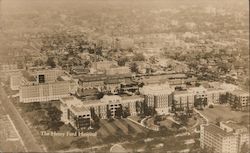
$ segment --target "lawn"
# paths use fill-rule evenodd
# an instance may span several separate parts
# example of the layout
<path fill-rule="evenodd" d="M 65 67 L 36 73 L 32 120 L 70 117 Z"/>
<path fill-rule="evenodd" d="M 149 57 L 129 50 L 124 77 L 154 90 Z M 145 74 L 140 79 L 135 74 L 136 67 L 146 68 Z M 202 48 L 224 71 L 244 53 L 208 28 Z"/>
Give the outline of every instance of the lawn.
<path fill-rule="evenodd" d="M 122 134 L 127 135 L 131 134 L 130 132 L 133 134 L 142 133 L 147 131 L 147 129 L 142 127 L 141 126 L 136 124 L 132 122 L 127 119 L 116 119 L 113 121 L 109 122 L 106 120 L 101 120 L 100 123 L 100 128 L 97 132 L 103 137 L 106 137 L 111 135 L 115 135 L 117 131 L 117 130 L 121 130 Z M 129 129 L 130 127 L 130 130 Z"/>
<path fill-rule="evenodd" d="M 243 116 L 245 116 L 250 115 L 246 112 L 236 111 L 232 111 L 230 107 L 231 106 L 221 105 L 217 105 L 213 107 L 215 108 L 209 108 L 202 110 L 204 111 L 199 111 L 205 116 L 206 116 L 209 121 L 209 122 L 216 123 L 218 121 L 226 121 L 228 120 L 241 121 Z"/>
<path fill-rule="evenodd" d="M 167 118 L 164 120 L 160 121 L 160 126 L 165 126 L 167 128 L 172 128 L 172 126 L 174 122 Z"/>

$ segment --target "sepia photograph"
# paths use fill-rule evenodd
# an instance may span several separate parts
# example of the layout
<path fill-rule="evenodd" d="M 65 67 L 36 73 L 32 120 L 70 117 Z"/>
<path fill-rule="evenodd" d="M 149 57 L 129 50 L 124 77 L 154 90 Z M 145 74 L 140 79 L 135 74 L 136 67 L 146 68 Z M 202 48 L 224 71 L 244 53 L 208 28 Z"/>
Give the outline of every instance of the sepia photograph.
<path fill-rule="evenodd" d="M 249 0 L 243 0 L 0 0 L 0 153 L 132 153 L 250 153 L 250 144 L 249 53 Z"/>

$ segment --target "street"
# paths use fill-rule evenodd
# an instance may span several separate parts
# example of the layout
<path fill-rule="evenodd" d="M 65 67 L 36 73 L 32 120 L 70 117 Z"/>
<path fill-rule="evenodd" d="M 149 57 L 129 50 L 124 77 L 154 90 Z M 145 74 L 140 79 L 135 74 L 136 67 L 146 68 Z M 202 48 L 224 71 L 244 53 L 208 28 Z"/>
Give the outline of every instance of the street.
<path fill-rule="evenodd" d="M 9 114 L 9 115 L 13 122 L 23 141 L 25 146 L 26 147 L 28 152 L 44 152 L 41 148 L 37 143 L 37 142 L 33 136 L 30 130 L 21 116 L 15 107 L 12 103 L 8 98 L 8 96 L 5 92 L 2 86 L 0 88 L 0 98 L 2 102 L 2 105 L 6 113 Z"/>

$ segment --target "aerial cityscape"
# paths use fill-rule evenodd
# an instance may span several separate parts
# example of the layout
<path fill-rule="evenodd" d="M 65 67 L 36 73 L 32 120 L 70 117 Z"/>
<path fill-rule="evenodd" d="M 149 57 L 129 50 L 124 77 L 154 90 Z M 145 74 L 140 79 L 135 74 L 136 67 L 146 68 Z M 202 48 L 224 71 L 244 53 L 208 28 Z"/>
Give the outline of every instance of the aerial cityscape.
<path fill-rule="evenodd" d="M 142 0 L 0 0 L 0 152 L 69 152 L 104 153 L 217 153 L 249 153 L 250 147 L 249 55 L 249 1 L 243 0 Z"/>

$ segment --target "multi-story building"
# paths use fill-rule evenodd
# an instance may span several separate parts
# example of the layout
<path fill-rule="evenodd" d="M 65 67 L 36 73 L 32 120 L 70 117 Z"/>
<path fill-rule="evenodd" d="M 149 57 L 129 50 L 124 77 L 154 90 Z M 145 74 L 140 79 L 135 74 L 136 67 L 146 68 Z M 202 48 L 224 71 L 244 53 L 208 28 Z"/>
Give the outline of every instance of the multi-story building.
<path fill-rule="evenodd" d="M 96 62 L 96 66 L 97 70 L 104 70 L 108 69 L 112 66 L 117 66 L 117 62 L 113 61 L 99 61 L 101 62 Z"/>
<path fill-rule="evenodd" d="M 236 109 L 241 110 L 249 110 L 250 105 L 249 98 L 249 93 L 245 91 L 241 90 L 235 90 L 233 91 L 228 93 L 228 95 L 227 99 L 228 103 Z"/>
<path fill-rule="evenodd" d="M 208 105 L 213 104 L 219 104 L 220 102 L 220 96 L 225 95 L 226 95 L 226 91 L 222 89 L 211 88 L 207 88 L 207 99 Z"/>
<path fill-rule="evenodd" d="M 78 84 L 80 89 L 100 89 L 104 88 L 104 82 L 107 78 L 108 77 L 104 74 L 94 74 L 92 75 L 84 75 L 79 77 L 81 78 L 78 78 Z"/>
<path fill-rule="evenodd" d="M 121 85 L 121 84 L 126 85 L 132 83 L 128 81 L 126 81 L 131 79 L 131 76 L 129 75 L 109 75 L 101 74 L 97 74 L 95 75 L 86 75 L 79 78 L 78 83 L 80 89 L 97 89 L 101 91 L 106 91 L 114 93 L 114 92 L 116 89 L 120 89 Z"/>
<path fill-rule="evenodd" d="M 118 91 L 121 87 L 121 83 L 122 85 L 123 80 L 117 79 L 112 80 L 114 79 L 110 80 L 107 80 L 104 82 L 105 86 L 105 91 L 115 94 L 117 94 Z"/>
<path fill-rule="evenodd" d="M 142 87 L 144 88 L 139 89 L 141 94 L 144 95 L 145 101 L 148 107 L 151 107 L 155 109 L 157 113 L 161 115 L 168 114 L 170 109 L 170 105 L 172 101 L 172 91 L 173 93 L 174 89 L 170 88 L 169 84 L 164 84 L 160 85 L 149 85 Z"/>
<path fill-rule="evenodd" d="M 114 95 L 115 96 L 104 96 L 101 100 L 101 102 L 106 103 L 107 105 L 108 110 L 111 111 L 111 116 L 113 117 L 117 116 L 117 113 L 118 109 L 124 110 L 127 109 L 132 116 L 136 115 L 137 114 L 136 107 L 136 103 L 142 103 L 144 100 L 145 99 L 139 96 L 126 96 L 122 97 Z"/>
<path fill-rule="evenodd" d="M 221 122 L 219 126 L 211 124 L 206 125 L 202 125 L 201 127 L 200 140 L 202 149 L 203 148 L 209 149 L 215 153 L 239 153 L 244 143 L 247 146 L 249 146 L 249 136 L 250 136 L 246 127 L 243 127 L 235 123 L 231 122 Z"/>
<path fill-rule="evenodd" d="M 207 106 L 208 102 L 207 96 L 208 97 L 207 93 L 207 89 L 202 86 L 198 86 L 200 87 L 194 87 L 189 89 L 189 91 L 193 93 L 194 97 L 194 105 L 195 107 L 200 106 L 198 107 L 203 107 Z"/>
<path fill-rule="evenodd" d="M 207 89 L 202 86 L 198 86 L 200 87 L 194 87 L 189 89 L 194 95 L 196 100 L 197 99 L 202 98 L 203 99 L 207 99 Z"/>
<path fill-rule="evenodd" d="M 70 95 L 73 91 L 75 86 L 75 82 L 71 81 L 56 81 L 58 82 L 40 84 L 28 85 L 24 85 L 20 86 L 20 102 L 26 103 L 33 102 L 42 102 L 54 100 L 58 100 L 62 97 L 66 97 Z"/>
<path fill-rule="evenodd" d="M 130 68 L 127 66 L 114 66 L 116 67 L 111 67 L 108 69 L 106 69 L 106 74 L 109 75 L 113 75 L 126 74 L 130 74 L 131 72 Z"/>
<path fill-rule="evenodd" d="M 61 121 L 62 121 L 66 124 L 70 124 L 76 129 L 88 128 L 90 126 L 91 122 L 91 117 L 90 110 L 89 110 L 84 107 L 83 106 L 81 101 L 76 101 L 74 97 L 64 97 L 66 98 L 61 98 L 61 103 L 60 108 L 63 113 L 62 112 Z"/>
<path fill-rule="evenodd" d="M 122 97 L 114 95 L 112 96 L 106 96 L 99 100 L 93 100 L 81 101 L 81 100 L 74 97 L 73 96 L 60 98 L 61 103 L 60 107 L 62 112 L 61 120 L 65 123 L 68 124 L 68 123 L 73 125 L 76 129 L 79 129 L 79 127 L 76 123 L 76 119 L 74 117 L 79 116 L 85 119 L 89 119 L 90 116 L 94 116 L 97 115 L 100 119 L 105 119 L 109 117 L 121 117 L 123 111 L 127 111 L 132 116 L 137 114 L 136 104 L 138 103 L 142 103 L 144 102 L 144 98 L 139 96 L 128 96 Z M 85 120 L 83 125 L 87 125 L 86 120 Z"/>
<path fill-rule="evenodd" d="M 181 111 L 183 110 L 184 111 L 188 109 L 189 110 L 191 110 L 194 106 L 194 94 L 192 92 L 188 91 L 174 91 L 173 94 L 173 96 L 172 109 L 176 111 L 181 110 Z"/>
<path fill-rule="evenodd" d="M 23 71 L 22 74 L 22 81 L 20 87 L 19 86 L 20 94 L 19 92 L 20 98 L 20 102 L 28 103 L 31 102 L 41 102 L 55 100 L 59 100 L 59 98 L 68 96 L 72 93 L 74 93 L 75 87 L 76 85 L 74 81 L 70 78 L 66 76 L 58 76 L 63 72 L 60 72 L 56 70 L 56 72 L 51 71 L 47 71 L 44 73 L 39 72 L 35 72 L 31 73 L 27 71 Z M 49 72 L 53 73 L 50 76 Z M 43 77 L 40 76 L 43 75 Z"/>
<path fill-rule="evenodd" d="M 76 75 L 82 75 L 87 74 L 91 71 L 83 66 L 75 66 L 71 68 L 70 73 Z"/>

